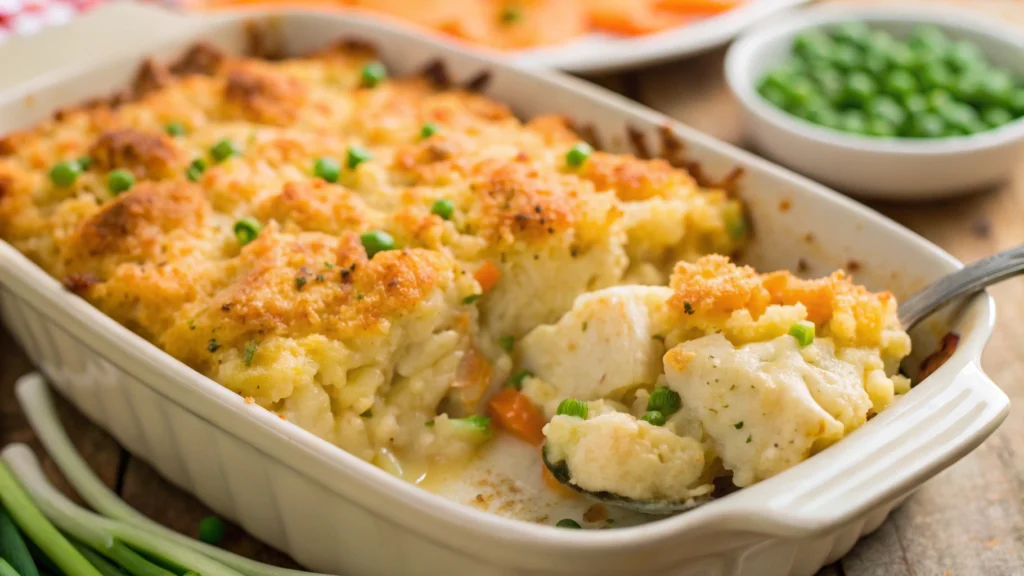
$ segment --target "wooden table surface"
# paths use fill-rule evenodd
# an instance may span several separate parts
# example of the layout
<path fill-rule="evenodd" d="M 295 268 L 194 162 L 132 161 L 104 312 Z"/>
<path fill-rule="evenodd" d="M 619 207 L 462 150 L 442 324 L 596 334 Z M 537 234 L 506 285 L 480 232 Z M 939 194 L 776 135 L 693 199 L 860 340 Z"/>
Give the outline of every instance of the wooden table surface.
<path fill-rule="evenodd" d="M 1009 418 L 995 434 L 977 450 L 918 490 L 876 533 L 862 540 L 846 558 L 822 571 L 821 575 L 928 576 L 932 575 L 995 576 L 1024 574 L 1024 421 L 1019 416 L 1024 397 L 1024 279 L 1002 283 L 991 290 L 999 309 L 997 325 L 983 360 L 985 370 L 1015 403 Z M 918 205 L 872 204 L 874 208 L 903 224 L 967 262 L 1024 242 L 1024 157 L 1012 183 L 965 198 Z M 744 145 L 739 111 L 724 85 L 722 70 L 724 51 L 716 51 L 695 58 L 593 80 L 728 142 Z M 101 478 L 139 511 L 183 533 L 195 535 L 199 520 L 209 512 L 193 498 L 164 482 L 151 468 L 119 447 L 113 440 L 61 400 L 60 413 L 79 450 Z M 13 393 L 13 381 L 33 368 L 6 332 L 0 330 L 0 447 L 10 442 L 29 442 L 43 458 L 47 473 L 58 486 L 67 487 L 52 463 L 46 457 L 18 408 Z M 287 557 L 230 526 L 223 546 L 266 562 L 295 566 Z M 1024 25 L 1024 0 L 960 0 L 958 4 Z"/>

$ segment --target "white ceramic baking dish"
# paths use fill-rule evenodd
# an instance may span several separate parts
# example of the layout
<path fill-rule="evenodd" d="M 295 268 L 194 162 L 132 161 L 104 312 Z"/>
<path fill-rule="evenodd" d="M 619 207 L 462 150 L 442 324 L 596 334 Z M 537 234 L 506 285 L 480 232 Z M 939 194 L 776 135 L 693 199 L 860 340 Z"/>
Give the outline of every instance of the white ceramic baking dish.
<path fill-rule="evenodd" d="M 399 480 L 255 406 L 186 367 L 72 295 L 8 245 L 0 242 L 0 302 L 4 321 L 33 360 L 78 408 L 166 477 L 260 539 L 284 551 L 311 569 L 347 575 L 698 575 L 808 575 L 847 552 L 861 535 L 875 529 L 912 489 L 980 444 L 1007 415 L 1008 399 L 980 370 L 980 354 L 993 326 L 994 306 L 989 296 L 976 297 L 941 322 L 915 331 L 915 347 L 926 353 L 947 325 L 963 336 L 958 349 L 945 365 L 879 416 L 836 445 L 784 473 L 694 511 L 638 527 L 596 531 L 573 531 L 506 519 L 448 501 Z M 634 127 L 656 149 L 658 131 L 666 126 L 684 142 L 687 155 L 711 175 L 723 175 L 737 164 L 744 169 L 743 189 L 757 233 L 746 259 L 762 269 L 806 267 L 813 275 L 851 263 L 860 267 L 858 279 L 875 288 L 889 287 L 902 296 L 960 265 L 948 254 L 883 217 L 823 187 L 595 87 L 559 74 L 521 70 L 371 21 L 297 11 L 258 18 L 289 52 L 302 53 L 344 37 L 373 41 L 392 70 L 405 74 L 441 58 L 456 81 L 491 73 L 487 94 L 511 104 L 523 117 L 545 112 L 566 112 L 583 124 L 592 124 L 608 148 L 625 149 L 625 127 Z M 0 92 L 0 133 L 41 119 L 55 109 L 127 86 L 142 55 L 170 56 L 200 37 L 237 51 L 245 44 L 247 23 L 236 17 L 189 20 L 171 14 L 151 13 L 134 23 L 128 20 L 142 9 L 114 6 L 98 10 L 91 20 L 17 44 L 17 53 L 0 48 L 0 67 L 16 58 L 58 54 L 120 27 L 152 26 L 152 42 L 142 34 L 116 58 L 97 63 L 83 51 L 73 67 L 41 62 L 39 77 Z M 177 38 L 160 46 L 159 34 L 172 32 Z"/>

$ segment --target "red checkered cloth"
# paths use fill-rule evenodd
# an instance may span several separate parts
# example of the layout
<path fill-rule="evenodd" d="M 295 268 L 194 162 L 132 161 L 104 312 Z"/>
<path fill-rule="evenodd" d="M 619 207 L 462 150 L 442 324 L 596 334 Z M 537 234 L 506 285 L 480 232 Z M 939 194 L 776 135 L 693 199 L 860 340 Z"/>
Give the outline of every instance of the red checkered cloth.
<path fill-rule="evenodd" d="M 47 27 L 60 25 L 66 23 L 79 13 L 87 10 L 106 0 L 0 0 L 0 42 L 13 35 L 28 35 L 33 34 Z"/>

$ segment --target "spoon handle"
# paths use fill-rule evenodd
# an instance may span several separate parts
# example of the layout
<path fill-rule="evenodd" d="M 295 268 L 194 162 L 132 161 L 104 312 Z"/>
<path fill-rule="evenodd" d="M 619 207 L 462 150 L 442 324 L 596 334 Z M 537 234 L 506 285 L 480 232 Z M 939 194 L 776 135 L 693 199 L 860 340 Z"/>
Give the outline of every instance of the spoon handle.
<path fill-rule="evenodd" d="M 975 293 L 982 290 L 988 286 L 1024 272 L 1024 244 L 996 254 L 967 266 L 956 272 L 942 278 L 919 291 L 899 305 L 898 315 L 904 329 L 908 329 L 956 297 Z"/>

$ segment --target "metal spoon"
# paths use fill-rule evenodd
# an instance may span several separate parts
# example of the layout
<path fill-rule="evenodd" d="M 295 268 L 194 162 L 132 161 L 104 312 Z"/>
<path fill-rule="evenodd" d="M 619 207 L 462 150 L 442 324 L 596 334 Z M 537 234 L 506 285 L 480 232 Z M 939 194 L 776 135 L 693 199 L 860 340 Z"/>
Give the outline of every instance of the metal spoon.
<path fill-rule="evenodd" d="M 1024 272 L 1024 244 L 996 254 L 967 266 L 936 281 L 906 299 L 899 305 L 898 316 L 904 329 L 908 330 L 924 319 L 956 298 L 979 292 L 988 286 Z M 571 483 L 571 475 L 566 462 L 553 463 L 548 460 L 546 449 L 541 452 L 544 464 L 557 480 L 566 486 L 589 497 L 609 504 L 645 514 L 666 515 L 687 511 L 713 500 L 711 495 L 697 499 L 682 501 L 652 500 L 636 500 L 605 491 L 590 492 Z"/>

